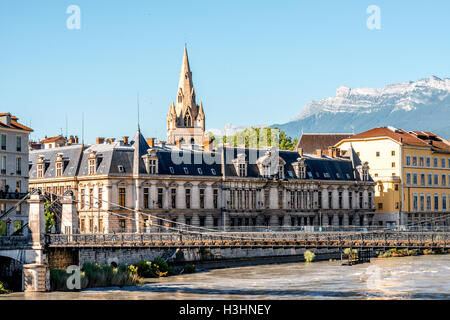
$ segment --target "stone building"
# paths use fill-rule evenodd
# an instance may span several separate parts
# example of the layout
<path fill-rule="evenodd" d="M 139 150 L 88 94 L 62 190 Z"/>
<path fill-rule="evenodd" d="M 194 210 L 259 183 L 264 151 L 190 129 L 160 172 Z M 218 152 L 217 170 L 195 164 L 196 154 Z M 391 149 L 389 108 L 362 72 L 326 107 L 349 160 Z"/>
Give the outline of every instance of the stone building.
<path fill-rule="evenodd" d="M 27 206 L 19 201 L 27 194 L 28 188 L 28 143 L 29 135 L 33 130 L 18 122 L 19 119 L 9 113 L 1 113 L 0 116 L 0 236 L 9 235 L 13 234 L 15 230 L 19 230 L 23 225 L 27 223 Z"/>
<path fill-rule="evenodd" d="M 232 229 L 238 227 L 265 226 L 367 226 L 372 225 L 374 210 L 374 183 L 368 173 L 368 169 L 350 149 L 345 156 L 304 155 L 291 151 L 278 151 L 274 148 L 258 149 L 220 148 L 213 151 L 206 151 L 194 148 L 180 148 L 173 146 L 149 146 L 139 129 L 133 140 L 126 145 L 123 141 L 91 145 L 78 145 L 31 152 L 30 189 L 37 188 L 48 193 L 62 194 L 68 190 L 73 190 L 78 200 L 79 229 L 81 233 L 102 232 L 143 232 L 151 229 L 168 230 L 177 223 L 208 228 Z M 166 222 L 155 217 L 165 218 Z"/>
<path fill-rule="evenodd" d="M 450 142 L 432 132 L 408 131 L 392 127 L 381 127 L 372 129 L 344 139 L 334 146 L 345 149 L 352 146 L 363 161 L 367 161 L 370 166 L 370 173 L 377 184 L 375 196 L 376 203 L 377 219 L 382 223 L 391 225 L 448 226 L 450 222 Z"/>

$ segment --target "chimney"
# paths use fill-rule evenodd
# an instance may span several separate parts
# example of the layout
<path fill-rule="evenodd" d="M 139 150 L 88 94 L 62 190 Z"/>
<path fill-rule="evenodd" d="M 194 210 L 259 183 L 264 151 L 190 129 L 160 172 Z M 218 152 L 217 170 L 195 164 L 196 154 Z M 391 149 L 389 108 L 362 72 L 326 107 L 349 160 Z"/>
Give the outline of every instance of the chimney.
<path fill-rule="evenodd" d="M 9 113 L 7 113 L 1 116 L 0 117 L 0 122 L 1 122 L 6 125 L 8 126 L 11 125 L 11 114 Z"/>
<path fill-rule="evenodd" d="M 341 156 L 341 152 L 340 148 L 336 148 L 335 147 L 334 152 L 335 150 L 334 157 L 340 157 Z"/>
<path fill-rule="evenodd" d="M 322 157 L 323 155 L 322 149 L 316 149 L 316 154 L 318 157 Z"/>
<path fill-rule="evenodd" d="M 298 148 L 298 154 L 301 156 L 299 157 L 303 157 L 303 148 Z"/>
<path fill-rule="evenodd" d="M 150 148 L 154 148 L 155 144 L 155 138 L 147 138 L 147 143 Z"/>
<path fill-rule="evenodd" d="M 128 136 L 124 136 L 123 139 L 124 144 L 126 144 L 127 146 L 128 142 L 129 137 Z"/>
<path fill-rule="evenodd" d="M 104 144 L 105 140 L 105 138 L 103 137 L 97 137 L 96 142 L 96 144 Z"/>

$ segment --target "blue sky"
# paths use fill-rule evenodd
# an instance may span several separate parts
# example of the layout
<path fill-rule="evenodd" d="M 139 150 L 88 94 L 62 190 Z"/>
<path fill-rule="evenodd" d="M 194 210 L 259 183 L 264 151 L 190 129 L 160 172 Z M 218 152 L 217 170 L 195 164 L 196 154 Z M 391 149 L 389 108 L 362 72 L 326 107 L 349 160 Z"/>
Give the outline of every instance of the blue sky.
<path fill-rule="evenodd" d="M 390 83 L 419 79 L 434 75 L 445 78 L 450 76 L 450 32 L 450 1 L 380 1 L 376 0 L 334 1 L 232 1 L 176 1 L 38 0 L 0 0 L 0 112 L 10 111 L 35 129 L 33 138 L 56 135 L 65 130 L 66 115 L 70 134 L 81 136 L 81 114 L 85 114 L 85 140 L 92 143 L 97 136 L 111 137 L 134 136 L 137 121 L 136 96 L 140 92 L 141 108 L 141 125 L 144 135 L 165 139 L 166 117 L 170 102 L 175 100 L 184 43 L 187 43 L 197 96 L 204 104 L 207 128 L 221 128 L 227 123 L 244 126 L 288 122 L 310 101 L 333 96 L 340 85 L 352 87 L 381 87 Z M 78 5 L 81 10 L 81 30 L 69 30 L 66 26 L 68 5 Z M 370 4 L 381 8 L 381 30 L 369 30 L 366 26 L 368 15 L 365 11 Z"/>

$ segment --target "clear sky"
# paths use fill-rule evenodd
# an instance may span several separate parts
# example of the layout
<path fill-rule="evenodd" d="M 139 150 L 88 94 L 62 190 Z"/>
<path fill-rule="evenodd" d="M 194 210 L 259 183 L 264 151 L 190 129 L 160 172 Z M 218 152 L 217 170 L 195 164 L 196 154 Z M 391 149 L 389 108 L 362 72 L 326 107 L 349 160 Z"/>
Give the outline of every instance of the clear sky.
<path fill-rule="evenodd" d="M 336 88 L 342 85 L 353 87 L 381 87 L 390 83 L 420 79 L 434 75 L 444 78 L 450 76 L 450 1 L 394 1 L 366 0 L 326 1 L 198 0 L 183 1 L 113 0 L 0 0 L 0 112 L 9 111 L 34 128 L 33 138 L 56 135 L 65 130 L 65 119 L 67 115 L 69 134 L 81 136 L 82 112 L 85 116 L 85 140 L 92 143 L 97 136 L 111 137 L 134 136 L 137 121 L 136 96 L 140 92 L 141 108 L 141 127 L 144 135 L 165 139 L 166 117 L 170 102 L 175 100 L 184 43 L 188 44 L 189 57 L 198 100 L 203 100 L 207 128 L 222 128 L 227 123 L 244 126 L 287 122 L 296 116 L 309 101 L 334 96 Z M 69 5 L 78 5 L 81 10 L 81 30 L 69 30 L 65 24 L 69 16 L 66 12 Z M 381 30 L 369 30 L 365 23 L 370 16 L 365 10 L 371 5 L 378 5 L 381 11 Z"/>

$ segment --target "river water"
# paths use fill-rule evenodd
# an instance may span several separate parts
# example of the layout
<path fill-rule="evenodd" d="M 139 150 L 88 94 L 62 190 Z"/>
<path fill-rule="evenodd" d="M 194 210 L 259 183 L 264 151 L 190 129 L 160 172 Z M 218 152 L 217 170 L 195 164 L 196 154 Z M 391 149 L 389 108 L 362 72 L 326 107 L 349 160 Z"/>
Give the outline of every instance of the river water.
<path fill-rule="evenodd" d="M 194 300 L 211 299 L 399 299 L 450 299 L 450 255 L 440 255 L 381 259 L 374 259 L 369 263 L 353 266 L 342 266 L 340 262 L 292 263 L 286 264 L 242 267 L 226 269 L 219 269 L 190 274 L 157 279 L 148 279 L 145 285 L 138 287 L 91 289 L 80 292 L 58 292 L 33 294 L 15 293 L 4 296 L 0 296 L 0 300 L 7 299 L 82 299 L 126 299 L 130 300 L 151 299 L 190 299 Z"/>

